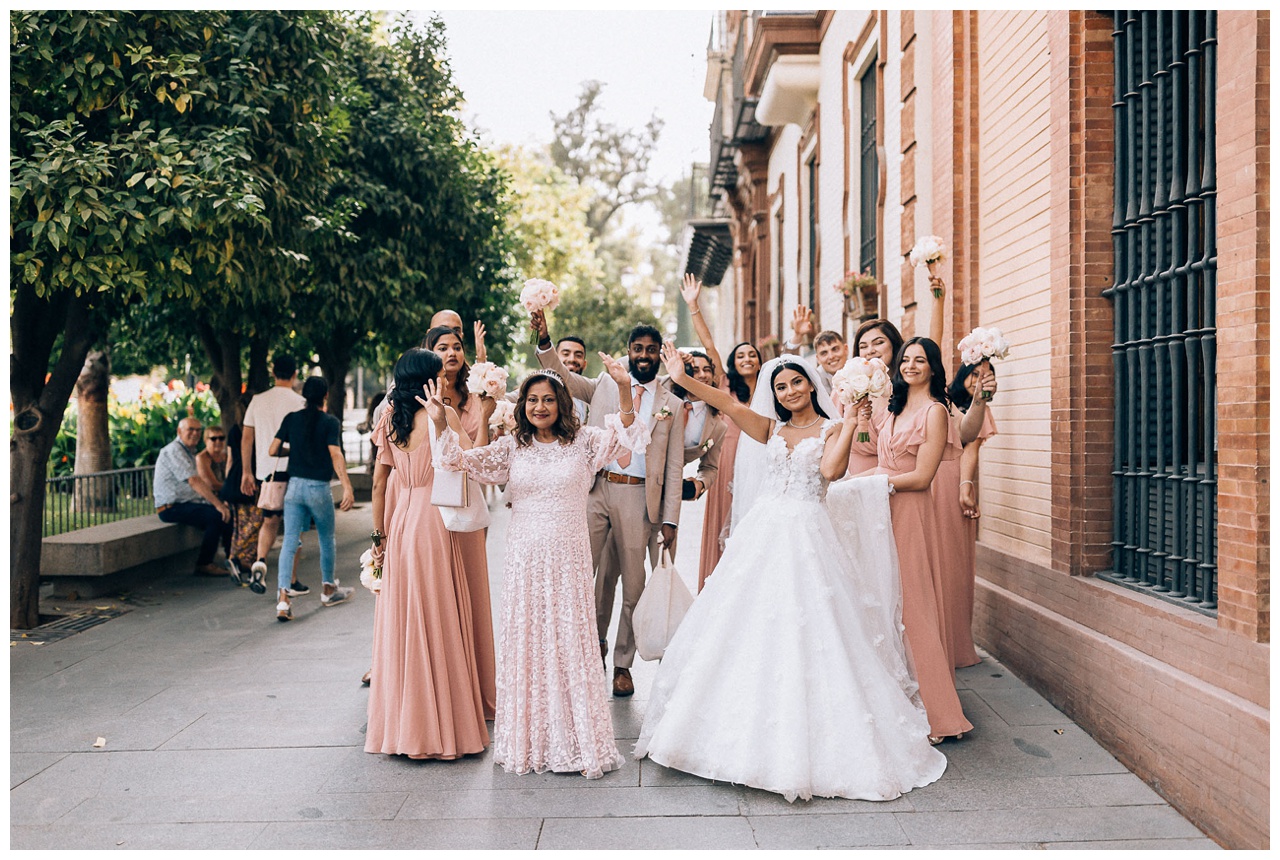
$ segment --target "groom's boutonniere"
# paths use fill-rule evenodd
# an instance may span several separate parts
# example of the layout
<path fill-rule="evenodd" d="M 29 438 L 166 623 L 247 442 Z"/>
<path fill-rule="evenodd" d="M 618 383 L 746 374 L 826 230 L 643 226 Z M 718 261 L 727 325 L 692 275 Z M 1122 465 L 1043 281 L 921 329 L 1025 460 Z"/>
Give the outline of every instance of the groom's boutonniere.
<path fill-rule="evenodd" d="M 673 413 L 669 407 L 664 406 L 654 413 L 654 418 L 659 421 L 664 421 L 670 419 Z"/>
<path fill-rule="evenodd" d="M 714 438 L 708 438 L 700 445 L 701 452 L 705 454 L 708 450 L 709 451 L 714 444 Z"/>

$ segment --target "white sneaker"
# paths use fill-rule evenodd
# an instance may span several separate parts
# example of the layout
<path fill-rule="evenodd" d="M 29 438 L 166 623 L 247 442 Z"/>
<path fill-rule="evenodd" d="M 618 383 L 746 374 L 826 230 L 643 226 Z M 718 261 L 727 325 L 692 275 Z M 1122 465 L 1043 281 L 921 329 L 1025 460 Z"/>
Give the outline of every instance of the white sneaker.
<path fill-rule="evenodd" d="M 249 582 L 250 589 L 259 594 L 264 594 L 266 590 L 265 585 L 265 578 L 267 571 L 267 566 L 264 560 L 257 560 L 252 564 Z"/>
<path fill-rule="evenodd" d="M 321 602 L 323 606 L 330 606 L 347 601 L 352 598 L 355 590 L 353 587 L 336 587 L 332 594 L 321 594 Z"/>
<path fill-rule="evenodd" d="M 281 600 L 277 605 L 277 620 L 281 622 L 286 622 L 292 619 L 291 604 L 287 601 Z"/>

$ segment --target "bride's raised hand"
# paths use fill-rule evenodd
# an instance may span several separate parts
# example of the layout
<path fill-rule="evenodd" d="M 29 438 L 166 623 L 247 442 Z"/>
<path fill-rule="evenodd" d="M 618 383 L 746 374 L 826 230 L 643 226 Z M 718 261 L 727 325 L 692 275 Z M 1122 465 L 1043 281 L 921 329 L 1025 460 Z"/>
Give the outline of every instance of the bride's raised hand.
<path fill-rule="evenodd" d="M 691 311 L 698 308 L 698 302 L 702 285 L 699 279 L 691 273 L 685 273 L 681 289 L 681 295 Z"/>
<path fill-rule="evenodd" d="M 661 357 L 671 379 L 678 384 L 683 382 L 686 378 L 684 358 L 671 341 L 664 341 L 661 350 Z"/>

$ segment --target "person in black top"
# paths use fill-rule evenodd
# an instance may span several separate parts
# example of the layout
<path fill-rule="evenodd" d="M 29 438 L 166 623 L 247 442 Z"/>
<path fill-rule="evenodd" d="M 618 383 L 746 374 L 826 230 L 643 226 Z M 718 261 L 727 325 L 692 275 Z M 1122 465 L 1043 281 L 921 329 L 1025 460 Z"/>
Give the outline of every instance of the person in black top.
<path fill-rule="evenodd" d="M 330 482 L 336 474 L 344 489 L 339 506 L 344 512 L 353 506 L 354 497 L 341 444 L 341 427 L 337 419 L 323 412 L 329 387 L 323 378 L 312 376 L 305 381 L 302 393 L 307 405 L 304 409 L 286 415 L 269 450 L 270 456 L 289 456 L 288 483 L 284 504 L 284 538 L 279 565 L 277 619 L 285 622 L 292 618 L 288 589 L 300 533 L 310 517 L 314 521 L 319 539 L 321 572 L 324 585 L 321 597 L 322 606 L 330 606 L 349 600 L 354 592 L 354 588 L 338 586 L 334 576 L 336 548 L 334 508 Z"/>

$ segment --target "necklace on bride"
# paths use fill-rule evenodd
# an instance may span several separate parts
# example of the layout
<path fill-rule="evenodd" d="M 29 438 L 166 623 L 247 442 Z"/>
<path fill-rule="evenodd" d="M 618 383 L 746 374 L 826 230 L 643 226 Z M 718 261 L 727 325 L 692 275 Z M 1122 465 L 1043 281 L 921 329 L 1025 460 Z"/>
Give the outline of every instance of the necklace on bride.
<path fill-rule="evenodd" d="M 801 425 L 796 424 L 792 421 L 788 421 L 787 424 L 795 429 L 807 429 L 819 423 L 822 419 L 821 414 L 812 421 L 807 424 Z"/>

